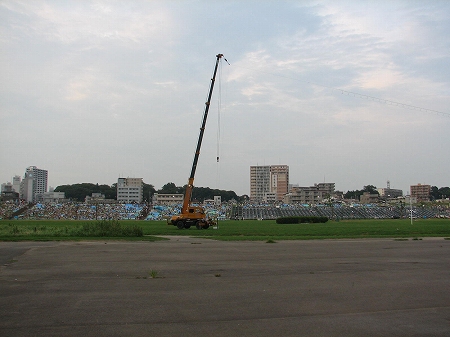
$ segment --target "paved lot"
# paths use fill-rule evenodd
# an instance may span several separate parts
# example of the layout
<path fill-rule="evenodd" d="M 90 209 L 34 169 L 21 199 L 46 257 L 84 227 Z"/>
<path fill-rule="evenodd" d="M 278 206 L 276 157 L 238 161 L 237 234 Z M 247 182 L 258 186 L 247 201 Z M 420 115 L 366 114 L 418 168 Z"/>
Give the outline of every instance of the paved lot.
<path fill-rule="evenodd" d="M 410 240 L 406 241 L 384 240 L 290 241 L 273 243 L 257 242 L 224 242 L 173 236 L 169 242 L 96 242 L 0 243 L 1 264 L 0 273 L 0 336 L 272 336 L 277 335 L 296 336 L 450 336 L 450 241 L 442 239 Z M 151 269 L 157 272 L 157 278 L 150 278 Z"/>

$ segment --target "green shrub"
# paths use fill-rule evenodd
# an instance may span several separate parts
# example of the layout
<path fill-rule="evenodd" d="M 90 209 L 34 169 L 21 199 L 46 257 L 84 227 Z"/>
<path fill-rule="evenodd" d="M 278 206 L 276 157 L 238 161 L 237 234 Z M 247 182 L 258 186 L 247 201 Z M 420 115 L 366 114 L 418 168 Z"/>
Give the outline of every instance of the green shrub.
<path fill-rule="evenodd" d="M 327 217 L 311 216 L 292 216 L 290 217 L 281 217 L 276 219 L 276 223 L 279 224 L 290 224 L 309 223 L 325 223 L 329 220 Z"/>

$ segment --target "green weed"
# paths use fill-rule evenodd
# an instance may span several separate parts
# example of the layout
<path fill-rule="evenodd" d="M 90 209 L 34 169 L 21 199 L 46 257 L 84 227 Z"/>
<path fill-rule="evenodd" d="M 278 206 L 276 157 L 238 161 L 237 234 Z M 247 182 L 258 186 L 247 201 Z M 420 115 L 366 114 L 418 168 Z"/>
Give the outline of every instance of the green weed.
<path fill-rule="evenodd" d="M 153 278 L 157 278 L 158 276 L 158 271 L 152 269 L 152 270 L 149 271 L 149 275 L 153 280 Z"/>

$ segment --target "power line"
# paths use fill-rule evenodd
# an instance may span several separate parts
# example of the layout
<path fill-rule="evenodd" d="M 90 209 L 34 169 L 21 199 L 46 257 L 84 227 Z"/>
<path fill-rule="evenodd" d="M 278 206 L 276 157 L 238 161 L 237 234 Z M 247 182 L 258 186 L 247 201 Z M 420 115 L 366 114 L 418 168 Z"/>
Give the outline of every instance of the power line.
<path fill-rule="evenodd" d="M 344 94 L 362 99 L 366 99 L 374 102 L 381 103 L 398 107 L 405 109 L 413 110 L 423 112 L 431 113 L 439 115 L 450 118 L 450 113 L 440 111 L 436 110 L 403 103 L 395 101 L 359 93 L 329 86 L 309 81 L 302 80 L 292 77 L 275 73 L 263 71 L 262 70 L 247 68 L 248 67 L 236 66 L 238 67 L 257 72 L 268 74 L 274 76 L 288 79 L 296 81 L 310 84 L 328 89 L 339 92 L 342 94 Z"/>
<path fill-rule="evenodd" d="M 416 106 L 395 101 L 389 100 L 368 95 L 345 90 L 337 88 L 329 87 L 312 82 L 307 82 L 307 83 L 323 87 L 340 92 L 347 95 L 363 99 L 371 100 L 372 101 L 389 105 L 395 106 L 406 109 L 414 110 L 422 112 L 434 113 L 446 117 L 450 117 L 450 113 L 448 113 L 432 109 L 425 108 Z"/>

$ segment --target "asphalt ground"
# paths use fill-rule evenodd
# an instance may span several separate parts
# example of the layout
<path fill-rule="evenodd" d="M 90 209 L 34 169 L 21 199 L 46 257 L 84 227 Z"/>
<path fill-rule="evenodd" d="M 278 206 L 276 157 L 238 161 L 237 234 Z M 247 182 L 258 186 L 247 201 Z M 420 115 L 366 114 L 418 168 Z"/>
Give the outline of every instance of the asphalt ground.
<path fill-rule="evenodd" d="M 257 242 L 225 242 L 185 237 L 171 237 L 170 241 L 156 242 L 131 242 L 109 241 L 83 242 L 0 242 L 0 336 L 273 336 L 279 334 L 286 336 L 450 336 L 450 241 L 441 238 L 401 241 L 390 239 Z"/>

